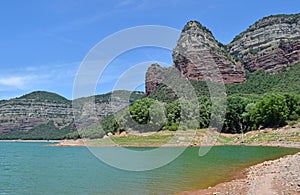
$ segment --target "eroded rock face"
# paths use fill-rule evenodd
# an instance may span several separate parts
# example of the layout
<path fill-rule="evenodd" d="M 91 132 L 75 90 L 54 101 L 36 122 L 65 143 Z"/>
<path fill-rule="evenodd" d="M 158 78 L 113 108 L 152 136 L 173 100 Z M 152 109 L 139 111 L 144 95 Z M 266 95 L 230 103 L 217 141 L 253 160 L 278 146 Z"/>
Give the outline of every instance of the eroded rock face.
<path fill-rule="evenodd" d="M 173 56 L 174 66 L 179 69 L 183 77 L 185 77 L 190 80 L 207 80 L 219 82 L 224 82 L 225 84 L 232 83 L 237 83 L 246 81 L 245 72 L 243 66 L 234 58 L 230 55 L 226 49 L 226 47 L 217 41 L 209 30 L 196 21 L 189 21 L 185 26 L 178 41 L 177 45 L 173 52 Z"/>
<path fill-rule="evenodd" d="M 111 101 L 111 93 L 83 98 L 76 99 L 72 102 L 57 94 L 39 91 L 30 93 L 19 98 L 15 98 L 10 100 L 4 100 L 0 101 L 0 133 L 4 133 L 14 131 L 28 131 L 35 127 L 52 122 L 57 129 L 62 129 L 75 123 L 76 128 L 86 127 L 100 121 L 105 116 L 116 112 L 130 104 L 128 97 L 131 95 L 137 96 L 132 99 L 143 97 L 143 93 L 139 92 L 132 92 L 119 90 L 121 91 L 115 91 L 113 96 L 115 100 Z M 69 131 L 73 131 L 77 130 L 71 126 Z"/>
<path fill-rule="evenodd" d="M 0 107 L 0 133 L 4 132 L 17 131 L 27 131 L 33 128 L 42 124 L 46 124 L 50 121 L 52 121 L 56 127 L 61 129 L 71 124 L 73 120 L 72 115 L 72 111 L 71 102 L 65 101 L 60 101 L 60 102 L 41 100 L 31 97 L 17 98 L 1 102 Z M 45 93 L 43 92 L 35 92 L 31 94 L 38 93 Z"/>
<path fill-rule="evenodd" d="M 186 78 L 189 80 L 194 80 L 201 81 L 205 80 L 219 82 L 223 82 L 226 84 L 243 82 L 246 80 L 245 73 L 243 66 L 233 57 L 229 53 L 226 49 L 226 47 L 217 41 L 209 30 L 196 21 L 190 21 L 185 26 L 181 34 L 176 47 L 173 51 L 173 57 L 174 67 L 178 70 L 181 77 Z M 146 74 L 146 92 L 149 96 L 162 81 L 164 79 L 163 72 L 167 70 L 166 68 L 161 68 L 158 64 L 150 66 Z"/>
<path fill-rule="evenodd" d="M 186 24 L 181 34 L 176 47 L 173 51 L 173 59 L 174 65 L 180 72 L 181 77 L 185 77 L 189 80 L 206 80 L 220 82 L 224 82 L 225 84 L 238 83 L 246 81 L 245 72 L 245 68 L 252 72 L 262 70 L 273 73 L 280 71 L 284 67 L 290 64 L 296 63 L 300 61 L 300 14 L 294 14 L 292 15 L 280 15 L 265 17 L 249 27 L 246 31 L 235 37 L 233 41 L 228 45 L 223 45 L 217 41 L 209 30 L 196 21 L 191 21 Z M 146 90 L 147 94 L 151 94 L 159 84 L 161 76 L 155 76 L 160 74 L 161 70 L 156 66 L 156 71 L 150 67 L 146 75 Z"/>
<path fill-rule="evenodd" d="M 146 94 L 148 95 L 155 91 L 155 90 L 163 81 L 165 77 L 164 72 L 164 68 L 163 68 L 158 64 L 152 64 L 148 69 L 146 73 Z"/>
<path fill-rule="evenodd" d="M 266 17 L 258 21 L 235 38 L 228 46 L 231 54 L 240 59 L 246 68 L 252 72 L 262 69 L 269 72 L 276 72 L 280 70 L 285 66 L 289 64 L 295 63 L 300 61 L 300 14 L 295 14 L 293 15 L 279 15 Z"/>

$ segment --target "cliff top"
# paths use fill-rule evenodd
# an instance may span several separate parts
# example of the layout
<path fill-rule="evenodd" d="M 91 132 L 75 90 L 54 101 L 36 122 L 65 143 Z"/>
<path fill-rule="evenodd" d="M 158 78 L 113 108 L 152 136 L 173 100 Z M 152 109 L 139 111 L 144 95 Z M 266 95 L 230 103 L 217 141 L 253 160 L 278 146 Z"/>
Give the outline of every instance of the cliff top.
<path fill-rule="evenodd" d="M 55 93 L 44 91 L 34 91 L 34 92 L 24 95 L 15 99 L 22 100 L 33 100 L 41 102 L 45 102 L 60 103 L 64 103 L 62 104 L 68 103 L 66 104 L 70 103 L 70 100 L 66 99 L 66 98 Z"/>
<path fill-rule="evenodd" d="M 231 43 L 240 39 L 242 35 L 248 32 L 250 32 L 260 28 L 264 28 L 264 27 L 273 25 L 278 24 L 288 24 L 290 25 L 295 24 L 299 24 L 300 22 L 300 13 L 296 13 L 298 14 L 280 14 L 267 16 L 257 21 L 253 24 L 249 26 L 246 30 L 238 35 L 233 39 Z"/>

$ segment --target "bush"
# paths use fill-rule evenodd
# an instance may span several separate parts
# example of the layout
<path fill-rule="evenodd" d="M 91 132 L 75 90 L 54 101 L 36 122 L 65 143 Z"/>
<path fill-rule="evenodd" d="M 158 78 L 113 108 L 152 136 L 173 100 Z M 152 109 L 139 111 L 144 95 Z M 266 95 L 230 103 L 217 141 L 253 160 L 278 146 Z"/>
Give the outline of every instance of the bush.
<path fill-rule="evenodd" d="M 255 106 L 250 111 L 250 119 L 258 128 L 259 126 L 266 127 L 272 127 L 283 126 L 288 118 L 289 114 L 289 109 L 285 98 L 283 95 L 275 94 L 277 95 L 273 94 L 271 95 L 267 95 L 257 102 Z"/>

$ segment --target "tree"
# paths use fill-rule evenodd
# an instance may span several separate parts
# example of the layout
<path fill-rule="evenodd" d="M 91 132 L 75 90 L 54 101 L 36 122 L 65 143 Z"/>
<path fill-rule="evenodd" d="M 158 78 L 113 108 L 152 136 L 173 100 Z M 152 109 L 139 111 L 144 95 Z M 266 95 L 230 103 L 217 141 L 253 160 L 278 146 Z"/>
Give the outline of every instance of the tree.
<path fill-rule="evenodd" d="M 245 113 L 245 110 L 247 103 L 242 97 L 236 96 L 229 96 L 227 99 L 227 106 L 226 111 L 225 120 L 223 128 L 223 132 L 230 133 L 239 133 L 244 132 L 245 128 L 243 113 Z"/>
<path fill-rule="evenodd" d="M 140 124 L 147 124 L 150 120 L 149 109 L 151 105 L 155 102 L 155 100 L 150 98 L 142 98 L 144 99 L 137 100 L 129 109 L 130 115 L 132 119 L 133 119 Z"/>
<path fill-rule="evenodd" d="M 256 103 L 255 107 L 250 110 L 250 121 L 258 127 L 262 126 L 263 127 L 270 127 L 283 126 L 288 118 L 289 114 L 289 109 L 284 96 L 283 95 L 275 94 L 277 95 L 273 94 L 271 95 L 267 95 L 265 96 L 260 100 Z"/>
<path fill-rule="evenodd" d="M 211 103 L 209 98 L 205 96 L 202 96 L 198 98 L 199 104 L 199 127 L 202 128 L 207 128 L 209 126 L 211 115 Z"/>
<path fill-rule="evenodd" d="M 291 120 L 298 120 L 300 117 L 300 96 L 299 96 L 292 94 L 284 94 L 285 100 L 286 98 L 286 103 L 289 110 L 288 117 Z"/>
<path fill-rule="evenodd" d="M 167 124 L 164 128 L 164 129 L 173 130 L 177 130 L 180 122 L 181 112 L 181 110 L 179 100 L 175 100 L 177 101 L 172 102 L 167 105 Z"/>
<path fill-rule="evenodd" d="M 145 98 L 138 100 L 129 108 L 130 118 L 134 120 L 135 121 L 128 120 L 126 121 L 131 121 L 129 125 L 136 130 L 141 131 L 157 131 L 162 129 L 165 124 L 167 119 L 166 118 L 165 107 L 164 103 L 162 103 L 156 100 L 149 98 Z"/>

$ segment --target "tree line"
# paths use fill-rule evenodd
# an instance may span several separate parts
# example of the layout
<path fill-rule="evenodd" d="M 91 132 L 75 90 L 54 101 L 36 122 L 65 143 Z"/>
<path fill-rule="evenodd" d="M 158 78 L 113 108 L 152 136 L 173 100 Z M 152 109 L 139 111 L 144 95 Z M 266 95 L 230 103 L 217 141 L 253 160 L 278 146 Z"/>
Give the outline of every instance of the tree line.
<path fill-rule="evenodd" d="M 136 101 L 129 109 L 114 116 L 108 116 L 100 122 L 102 129 L 106 132 L 118 132 L 126 130 L 130 130 L 144 132 L 146 131 L 198 129 L 212 127 L 211 120 L 219 120 L 218 122 L 223 124 L 222 128 L 222 132 L 229 133 L 243 133 L 261 128 L 272 127 L 279 127 L 285 125 L 289 121 L 299 121 L 300 117 L 300 95 L 287 94 L 266 94 L 260 97 L 255 95 L 243 97 L 244 96 L 232 95 L 227 97 L 225 104 L 219 104 L 214 108 L 210 98 L 205 96 L 198 97 L 198 113 L 195 113 L 195 105 L 186 100 L 183 104 L 179 99 L 169 103 L 160 103 L 156 100 L 148 97 Z M 214 109 L 219 111 L 223 109 L 223 116 L 218 116 Z M 182 103 L 185 107 L 185 110 L 182 109 Z"/>

